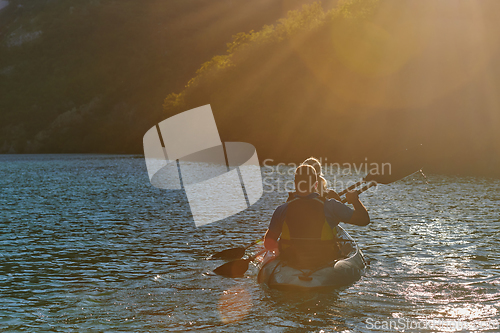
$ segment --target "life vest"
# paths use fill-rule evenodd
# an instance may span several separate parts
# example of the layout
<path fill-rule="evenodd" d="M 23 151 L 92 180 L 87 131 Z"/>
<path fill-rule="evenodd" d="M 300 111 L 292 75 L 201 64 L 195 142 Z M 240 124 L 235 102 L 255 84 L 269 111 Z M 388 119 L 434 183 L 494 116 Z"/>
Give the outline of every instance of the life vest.
<path fill-rule="evenodd" d="M 299 268 L 312 268 L 326 264 L 338 257 L 338 246 L 336 240 L 336 236 L 337 232 L 336 228 L 332 229 L 326 220 L 324 212 L 324 205 L 325 199 L 318 196 L 314 198 L 296 198 L 289 201 L 279 243 L 281 256 L 283 260 L 287 261 L 287 264 Z"/>

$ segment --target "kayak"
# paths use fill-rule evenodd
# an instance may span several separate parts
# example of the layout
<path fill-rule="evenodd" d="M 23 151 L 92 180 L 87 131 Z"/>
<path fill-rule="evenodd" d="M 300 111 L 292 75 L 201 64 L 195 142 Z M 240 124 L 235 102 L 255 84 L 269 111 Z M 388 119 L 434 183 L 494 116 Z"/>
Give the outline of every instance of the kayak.
<path fill-rule="evenodd" d="M 348 286 L 359 280 L 366 266 L 364 257 L 356 242 L 351 237 L 342 227 L 337 226 L 337 237 L 339 241 L 339 246 L 341 250 L 341 257 L 321 267 L 312 270 L 306 269 L 298 269 L 289 266 L 271 251 L 266 252 L 261 262 L 257 279 L 259 283 L 264 284 L 274 289 L 289 290 L 307 290 L 330 289 L 340 289 Z"/>

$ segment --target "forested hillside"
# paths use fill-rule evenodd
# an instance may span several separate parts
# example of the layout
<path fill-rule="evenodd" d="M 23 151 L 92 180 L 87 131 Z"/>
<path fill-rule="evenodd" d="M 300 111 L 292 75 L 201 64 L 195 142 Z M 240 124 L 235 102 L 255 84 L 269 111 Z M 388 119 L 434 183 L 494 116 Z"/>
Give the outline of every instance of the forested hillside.
<path fill-rule="evenodd" d="M 429 171 L 500 176 L 500 50 L 500 2 L 496 0 L 471 1 L 467 0 L 335 0 L 313 4 L 309 1 L 229 0 L 119 0 L 45 0 L 33 1 L 13 0 L 0 13 L 0 153 L 59 152 L 142 153 L 142 134 L 157 122 L 177 113 L 208 103 L 212 105 L 223 141 L 248 141 L 257 147 L 261 159 L 270 158 L 276 161 L 297 161 L 313 154 L 337 162 L 355 162 L 376 159 L 421 143 L 427 147 L 424 161 Z"/>
<path fill-rule="evenodd" d="M 346 0 L 333 10 L 325 10 L 318 4 L 290 13 L 287 18 L 256 32 L 239 34 L 229 46 L 228 54 L 215 57 L 203 65 L 184 90 L 168 96 L 164 106 L 167 116 L 210 102 L 224 140 L 252 142 L 257 148 L 261 159 L 270 158 L 276 161 L 298 161 L 313 154 L 337 162 L 357 162 L 382 160 L 387 156 L 420 144 L 426 147 L 422 164 L 431 172 L 500 176 L 500 60 L 499 55 L 500 1 L 454 1 Z"/>
<path fill-rule="evenodd" d="M 256 0 L 251 2 L 239 0 L 52 0 L 11 0 L 9 5 L 0 12 L 0 153 L 61 152 L 89 152 L 142 153 L 142 135 L 156 122 L 165 118 L 162 109 L 163 100 L 171 92 L 181 90 L 200 65 L 215 54 L 224 53 L 231 36 L 242 31 L 258 30 L 284 16 L 287 11 L 310 1 L 292 0 Z"/>

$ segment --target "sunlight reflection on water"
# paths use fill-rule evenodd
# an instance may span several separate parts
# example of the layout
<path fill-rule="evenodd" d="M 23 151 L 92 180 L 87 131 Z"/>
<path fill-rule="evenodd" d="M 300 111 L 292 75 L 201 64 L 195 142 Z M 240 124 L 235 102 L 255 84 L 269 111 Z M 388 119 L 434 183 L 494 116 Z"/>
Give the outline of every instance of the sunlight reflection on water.
<path fill-rule="evenodd" d="M 378 188 L 361 196 L 371 215 L 372 223 L 366 228 L 346 226 L 348 231 L 359 243 L 370 263 L 365 276 L 353 286 L 343 291 L 322 294 L 306 293 L 288 294 L 263 288 L 256 283 L 257 268 L 252 265 L 244 278 L 224 279 L 209 272 L 224 262 L 206 259 L 221 249 L 249 244 L 264 233 L 274 208 L 285 200 L 286 193 L 266 193 L 256 205 L 226 220 L 195 229 L 185 195 L 180 191 L 161 191 L 150 186 L 143 158 L 139 156 L 74 155 L 0 156 L 0 326 L 8 331 L 176 331 L 197 330 L 210 332 L 247 331 L 287 332 L 292 331 L 338 331 L 371 332 L 366 320 L 445 318 L 475 323 L 497 318 L 500 307 L 500 258 L 497 249 L 500 238 L 498 203 L 500 196 L 500 180 L 428 175 L 428 183 L 416 177 Z M 285 173 L 274 178 L 284 183 L 290 176 Z M 433 331 L 450 331 L 445 328 Z"/>

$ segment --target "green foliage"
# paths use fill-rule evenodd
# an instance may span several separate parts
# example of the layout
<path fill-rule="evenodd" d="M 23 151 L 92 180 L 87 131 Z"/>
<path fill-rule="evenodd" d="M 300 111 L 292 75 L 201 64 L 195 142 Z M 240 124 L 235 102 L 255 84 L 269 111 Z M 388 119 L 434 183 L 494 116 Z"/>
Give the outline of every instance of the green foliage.
<path fill-rule="evenodd" d="M 195 85 L 199 82 L 200 78 L 206 76 L 207 74 L 224 70 L 234 65 L 231 60 L 231 55 L 220 55 L 218 56 L 214 56 L 211 60 L 204 63 L 196 72 L 197 76 L 193 78 L 187 83 L 186 87 L 191 87 Z"/>
<path fill-rule="evenodd" d="M 357 19 L 367 19 L 373 15 L 380 4 L 380 0 L 341 0 L 339 4 L 339 12 L 344 18 Z"/>
<path fill-rule="evenodd" d="M 289 11 L 287 17 L 278 21 L 279 23 L 276 28 L 277 40 L 280 40 L 284 38 L 289 38 L 299 33 L 304 33 L 321 25 L 324 23 L 325 13 L 320 2 L 315 2 L 310 5 L 303 5 L 302 10 Z"/>
<path fill-rule="evenodd" d="M 249 45 L 251 43 L 256 44 L 275 43 L 291 37 L 296 34 L 306 32 L 314 28 L 323 23 L 325 17 L 325 13 L 320 2 L 315 2 L 309 5 L 303 5 L 302 10 L 292 10 L 287 13 L 287 17 L 278 20 L 276 26 L 272 25 L 266 25 L 260 30 L 256 32 L 252 30 L 248 33 L 241 32 L 233 36 L 233 41 L 227 44 L 229 54 L 233 53 L 245 46 Z"/>
<path fill-rule="evenodd" d="M 300 32 L 304 33 L 320 25 L 324 19 L 325 15 L 320 3 L 316 2 L 311 5 L 304 5 L 302 10 L 294 10 L 288 12 L 287 18 L 278 20 L 276 27 L 273 25 L 264 25 L 262 29 L 258 31 L 252 30 L 248 33 L 241 32 L 233 36 L 233 41 L 227 44 L 227 55 L 218 55 L 203 64 L 196 72 L 197 75 L 188 81 L 185 89 L 191 89 L 205 80 L 210 80 L 213 76 L 222 75 L 221 73 L 235 66 L 233 55 L 236 53 L 241 53 L 245 52 L 245 47 L 251 46 L 256 47 L 261 47 L 265 45 L 282 41 Z M 167 97 L 164 103 L 164 108 L 175 107 L 180 107 L 180 102 L 179 95 L 172 94 Z"/>
<path fill-rule="evenodd" d="M 453 169 L 461 163 L 459 157 L 464 150 L 477 156 L 500 153 L 500 144 L 492 145 L 491 138 L 499 138 L 495 131 L 479 131 L 485 125 L 474 116 L 471 108 L 458 105 L 477 101 L 466 93 L 473 85 L 459 86 L 453 75 L 468 72 L 461 67 L 449 65 L 450 60 L 458 56 L 440 45 L 449 45 L 450 36 L 459 46 L 463 35 L 449 36 L 451 30 L 430 32 L 429 28 L 441 25 L 439 6 L 433 1 L 404 2 L 399 0 L 346 0 L 326 13 L 318 2 L 291 12 L 273 25 L 266 25 L 261 30 L 237 33 L 227 45 L 227 54 L 214 57 L 202 65 L 180 94 L 169 94 L 164 104 L 165 115 L 169 116 L 205 104 L 211 104 L 223 141 L 240 141 L 249 142 L 256 146 L 260 159 L 270 158 L 276 162 L 297 161 L 312 155 L 326 157 L 334 161 L 363 162 L 365 157 L 383 156 L 416 144 L 423 143 L 431 147 L 427 159 L 435 170 L 472 170 L 489 173 L 492 168 L 477 168 L 471 165 Z M 471 143 L 458 133 L 473 133 L 478 142 Z M 456 64 L 464 66 L 477 55 L 469 54 Z M 498 6 L 491 2 L 482 11 L 484 15 Z M 448 119 L 454 119 L 458 124 L 447 126 Z M 465 26 L 459 25 L 456 31 L 466 31 Z M 500 124 L 497 120 L 493 126 L 499 132 Z M 482 104 L 482 108 L 489 108 L 489 101 Z M 459 17 L 457 22 L 463 22 L 463 17 Z"/>
<path fill-rule="evenodd" d="M 246 45 L 251 42 L 252 42 L 253 38 L 253 34 L 254 32 L 252 29 L 249 33 L 241 32 L 235 35 L 233 35 L 233 41 L 229 43 L 227 43 L 227 51 L 228 53 L 232 53 L 244 45 Z"/>
<path fill-rule="evenodd" d="M 266 3 L 258 16 L 246 14 L 247 2 L 229 3 L 225 0 L 151 0 L 146 2 L 131 0 L 36 0 L 11 0 L 10 5 L 0 12 L 0 152 L 68 151 L 117 152 L 141 152 L 141 138 L 145 131 L 163 118 L 162 105 L 167 93 L 181 90 L 204 61 L 225 51 L 225 43 L 236 33 L 258 28 L 283 16 L 280 3 Z M 197 74 L 223 69 L 230 66 L 230 59 L 223 56 L 209 61 Z M 71 110 L 83 108 L 97 98 L 101 100 L 82 121 Z M 54 125 L 62 114 L 75 118 L 75 122 L 65 122 L 71 129 L 66 130 Z M 180 104 L 181 97 L 174 95 L 164 103 Z M 83 137 L 67 136 L 73 131 Z M 41 135 L 50 139 L 40 140 Z"/>
<path fill-rule="evenodd" d="M 175 109 L 183 106 L 184 102 L 184 95 L 181 93 L 170 93 L 164 101 L 163 107 L 166 109 Z"/>
<path fill-rule="evenodd" d="M 189 80 L 185 88 L 185 91 L 179 94 L 172 94 L 168 95 L 164 103 L 164 107 L 169 114 L 175 113 L 185 100 L 186 93 L 189 94 L 189 91 L 212 80 L 217 80 L 221 77 L 225 77 L 225 73 L 229 73 L 235 66 L 235 57 L 240 64 L 260 49 L 269 45 L 274 46 L 301 33 L 303 34 L 308 32 L 324 23 L 326 15 L 320 3 L 316 2 L 309 5 L 303 5 L 302 9 L 289 11 L 286 18 L 279 19 L 276 25 L 264 25 L 262 29 L 258 31 L 251 30 L 247 33 L 241 32 L 233 36 L 232 42 L 227 44 L 227 50 L 228 54 L 215 56 L 210 60 L 204 63 L 196 72 L 196 76 Z"/>
<path fill-rule="evenodd" d="M 153 0 L 147 1 L 117 0 L 12 0 L 10 6 L 0 12 L 0 152 L 141 152 L 142 135 L 152 126 L 167 117 L 200 105 L 211 103 L 223 141 L 245 141 L 256 145 L 261 160 L 296 161 L 312 155 L 327 157 L 337 162 L 362 160 L 422 142 L 432 148 L 427 160 L 453 169 L 463 164 L 463 156 L 472 156 L 470 160 L 489 160 L 489 166 L 476 167 L 470 163 L 460 170 L 500 170 L 500 160 L 490 156 L 500 156 L 500 128 L 495 91 L 499 89 L 498 41 L 500 1 L 488 0 L 475 4 L 474 11 L 467 0 L 456 0 L 454 11 L 434 0 L 405 1 L 399 0 L 341 0 L 336 8 L 325 10 L 320 3 L 310 3 L 299 10 L 291 10 L 283 19 L 282 2 L 251 3 L 258 14 L 248 14 L 248 2 L 220 0 Z"/>
<path fill-rule="evenodd" d="M 274 141 L 279 133 L 287 131 L 289 114 L 280 110 L 286 110 L 304 120 L 300 123 L 305 126 L 312 120 L 305 120 L 304 115 L 305 108 L 320 110 L 326 107 L 320 103 L 328 104 L 329 96 L 323 94 L 314 102 L 306 106 L 303 101 L 298 100 L 304 93 L 304 88 L 310 86 L 323 90 L 315 78 L 311 77 L 306 68 L 304 62 L 315 62 L 315 56 L 326 56 L 316 46 L 321 45 L 330 45 L 330 41 L 324 39 L 324 32 L 331 29 L 333 23 L 339 20 L 339 12 L 350 12 L 352 17 L 357 13 L 361 16 L 369 12 L 351 2 L 344 4 L 348 8 L 340 7 L 326 13 L 319 2 L 303 6 L 301 10 L 289 11 L 286 18 L 279 19 L 275 25 L 266 25 L 259 31 L 242 32 L 233 36 L 233 41 L 227 44 L 227 54 L 216 56 L 201 66 L 180 94 L 169 94 L 163 106 L 168 117 L 192 107 L 210 103 L 218 115 L 218 126 L 227 140 L 235 139 L 248 141 L 254 143 L 264 155 L 277 153 L 277 149 L 265 141 Z M 233 124 L 240 122 L 245 124 L 244 128 Z M 284 158 L 280 153 L 273 158 Z M 272 128 L 276 133 L 266 132 Z M 274 65 L 269 68 L 268 63 Z"/>

